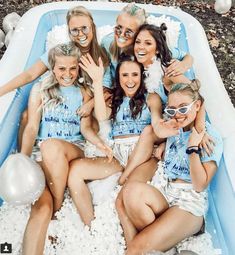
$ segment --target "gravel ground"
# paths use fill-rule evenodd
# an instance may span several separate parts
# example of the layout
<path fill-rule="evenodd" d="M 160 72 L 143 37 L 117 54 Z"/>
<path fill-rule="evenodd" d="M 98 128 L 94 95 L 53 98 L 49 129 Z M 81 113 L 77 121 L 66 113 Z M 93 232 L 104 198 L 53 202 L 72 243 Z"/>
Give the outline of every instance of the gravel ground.
<path fill-rule="evenodd" d="M 146 3 L 161 4 L 167 6 L 171 5 L 178 6 L 183 10 L 187 12 L 199 20 L 206 32 L 214 58 L 227 91 L 234 106 L 235 106 L 235 60 L 234 56 L 235 48 L 235 10 L 234 5 L 228 14 L 220 15 L 215 12 L 213 6 L 214 1 L 200 0 L 180 0 L 176 1 L 170 0 L 157 0 L 153 1 L 149 0 L 139 0 L 138 3 Z M 48 0 L 0 0 L 0 21 L 1 27 L 3 18 L 9 13 L 14 11 L 21 15 L 22 15 L 29 9 L 39 4 L 54 1 Z M 6 50 L 4 46 L 0 51 L 0 59 Z M 131 2 L 130 0 L 125 2 Z"/>

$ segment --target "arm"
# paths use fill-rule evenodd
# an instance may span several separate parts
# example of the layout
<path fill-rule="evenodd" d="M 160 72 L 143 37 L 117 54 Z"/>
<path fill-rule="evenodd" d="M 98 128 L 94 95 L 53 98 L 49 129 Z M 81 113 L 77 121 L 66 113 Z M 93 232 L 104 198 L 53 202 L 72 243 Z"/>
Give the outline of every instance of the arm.
<path fill-rule="evenodd" d="M 11 80 L 1 87 L 0 88 L 0 96 L 2 96 L 7 93 L 15 89 L 23 86 L 26 84 L 31 82 L 47 71 L 48 69 L 44 63 L 40 60 L 39 60 L 28 69 L 24 71 L 20 74 Z"/>
<path fill-rule="evenodd" d="M 190 167 L 190 174 L 192 181 L 193 186 L 195 191 L 200 192 L 204 190 L 207 187 L 215 173 L 217 168 L 216 163 L 213 161 L 209 161 L 205 163 L 201 163 L 200 155 L 196 153 L 193 153 L 189 155 Z M 204 131 L 200 132 L 199 134 L 193 126 L 191 135 L 190 135 L 188 143 L 188 147 L 193 146 L 198 147 L 204 135 Z"/>
<path fill-rule="evenodd" d="M 196 117 L 195 122 L 195 127 L 198 133 L 199 133 L 205 130 L 205 120 L 206 116 L 205 111 L 205 105 L 206 104 L 202 103 Z"/>
<path fill-rule="evenodd" d="M 93 81 L 94 95 L 94 105 L 95 113 L 96 117 L 99 122 L 108 119 L 109 114 L 107 109 L 106 107 L 105 98 L 103 90 L 103 84 L 102 86 L 104 69 L 103 66 L 102 61 L 103 60 L 99 59 L 99 65 L 97 66 L 89 54 L 87 54 L 87 57 L 81 57 L 81 62 L 83 62 L 79 65 L 86 71 Z"/>
<path fill-rule="evenodd" d="M 199 133 L 203 131 L 205 131 L 205 125 L 206 113 L 205 106 L 204 102 L 203 102 L 197 114 L 195 121 L 195 128 L 197 131 Z M 200 141 L 199 147 L 204 148 L 204 149 L 208 156 L 209 155 L 213 153 L 213 150 L 215 145 L 214 141 L 211 136 L 210 137 L 206 131 L 203 137 L 201 143 Z"/>
<path fill-rule="evenodd" d="M 28 122 L 26 126 L 24 131 L 22 140 L 21 153 L 25 154 L 29 156 L 31 155 L 34 144 L 38 133 L 40 121 L 41 119 L 41 112 L 42 111 L 38 110 L 41 103 L 41 99 L 40 94 L 38 87 L 38 84 L 32 88 L 29 99 L 28 106 Z"/>
<path fill-rule="evenodd" d="M 110 160 L 113 158 L 112 149 L 107 146 L 93 129 L 92 126 L 92 118 L 90 114 L 89 116 L 81 118 L 81 132 L 86 139 L 87 140 L 93 144 L 99 149 L 105 153 L 109 159 Z M 82 90 L 83 98 L 84 99 L 84 103 L 88 102 L 90 100 L 90 96 Z"/>
<path fill-rule="evenodd" d="M 167 121 L 162 119 L 162 104 L 161 99 L 159 95 L 155 93 L 150 93 L 148 97 L 147 102 L 149 108 L 151 112 L 151 119 L 152 125 L 155 135 L 159 138 L 159 142 L 160 142 L 164 141 L 160 138 L 164 138 L 178 134 L 178 127 L 176 121 L 172 119 Z"/>

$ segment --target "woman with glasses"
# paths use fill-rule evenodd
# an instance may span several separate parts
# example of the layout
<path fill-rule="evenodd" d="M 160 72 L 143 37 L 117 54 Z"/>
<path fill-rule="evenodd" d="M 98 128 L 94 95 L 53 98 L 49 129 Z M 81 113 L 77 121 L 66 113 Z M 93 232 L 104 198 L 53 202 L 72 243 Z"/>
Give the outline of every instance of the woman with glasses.
<path fill-rule="evenodd" d="M 98 58 L 101 57 L 105 67 L 106 71 L 104 75 L 103 82 L 104 87 L 111 88 L 112 84 L 109 68 L 109 59 L 105 52 L 105 50 L 100 47 L 97 40 L 96 27 L 91 14 L 86 8 L 82 6 L 78 6 L 73 8 L 69 10 L 66 17 L 68 26 L 70 39 L 72 40 L 79 49 L 83 55 L 89 53 L 98 65 Z M 12 90 L 23 86 L 26 84 L 31 82 L 47 71 L 49 69 L 48 56 L 48 52 L 40 57 L 41 58 L 27 70 L 23 72 L 11 80 L 0 88 L 0 96 L 5 94 Z M 92 90 L 91 86 L 92 82 L 90 78 L 85 71 L 81 72 L 79 81 L 80 85 L 84 87 Z M 78 114 L 81 116 L 85 116 L 89 115 L 93 108 L 94 104 L 93 100 L 90 101 L 78 109 Z"/>
<path fill-rule="evenodd" d="M 105 48 L 109 55 L 111 62 L 110 68 L 111 68 L 112 77 L 116 76 L 115 75 L 115 71 L 119 58 L 122 53 L 129 54 L 133 54 L 133 46 L 135 39 L 135 37 L 138 32 L 140 26 L 146 23 L 147 14 L 146 14 L 145 10 L 139 7 L 134 3 L 130 3 L 123 8 L 121 12 L 118 16 L 116 20 L 116 25 L 114 28 L 114 32 L 106 36 L 102 39 L 101 46 Z M 192 57 L 184 52 L 178 49 L 173 49 L 173 54 L 172 61 L 166 70 L 166 75 L 171 76 L 176 76 L 182 74 L 188 70 L 192 65 Z M 176 59 L 182 60 L 178 62 Z"/>
<path fill-rule="evenodd" d="M 158 102 L 157 116 L 155 117 L 155 121 L 152 121 L 152 125 L 145 128 L 133 153 L 133 157 L 130 158 L 124 172 L 120 178 L 119 183 L 122 185 L 133 170 L 141 164 L 151 158 L 155 141 L 159 140 L 159 137 L 164 138 L 169 135 L 167 127 L 176 125 L 174 121 L 163 121 L 162 110 L 162 105 L 166 105 L 168 94 L 168 92 L 173 84 L 178 83 L 186 83 L 190 84 L 191 82 L 188 78 L 183 75 L 172 76 L 170 77 L 166 76 L 165 71 L 169 66 L 169 64 L 172 60 L 172 53 L 167 46 L 165 32 L 167 28 L 164 23 L 159 27 L 148 24 L 142 25 L 135 37 L 134 52 L 138 62 L 140 62 L 145 67 L 145 81 L 147 89 L 148 90 L 150 99 L 153 95 L 157 95 L 156 99 Z M 196 119 L 196 129 L 200 132 L 205 129 L 205 110 L 203 104 Z M 208 153 L 212 151 L 211 144 L 211 138 L 206 134 L 202 143 Z M 142 153 L 144 147 L 146 153 Z"/>
<path fill-rule="evenodd" d="M 167 138 L 163 166 L 158 168 L 156 181 L 151 185 L 138 182 L 127 183 L 123 191 L 123 197 L 125 209 L 129 219 L 132 224 L 132 241 L 128 244 L 126 255 L 138 255 L 147 253 L 153 251 L 160 251 L 164 252 L 170 249 L 186 238 L 199 232 L 203 224 L 203 218 L 206 213 L 208 207 L 207 188 L 219 165 L 223 150 L 222 139 L 216 130 L 206 121 L 206 126 L 207 132 L 211 135 L 216 143 L 213 153 L 209 156 L 199 147 L 205 132 L 198 133 L 195 128 L 195 120 L 203 100 L 199 92 L 199 83 L 194 82 L 191 84 L 177 84 L 172 87 L 169 93 L 168 102 L 165 111 L 167 115 L 178 123 L 180 135 L 173 136 Z"/>

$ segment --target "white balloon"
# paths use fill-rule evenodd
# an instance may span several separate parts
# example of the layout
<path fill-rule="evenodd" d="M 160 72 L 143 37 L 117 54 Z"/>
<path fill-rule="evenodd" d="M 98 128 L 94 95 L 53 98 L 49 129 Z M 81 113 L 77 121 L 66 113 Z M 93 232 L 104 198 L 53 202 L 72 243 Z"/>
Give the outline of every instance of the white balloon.
<path fill-rule="evenodd" d="M 21 17 L 15 12 L 13 12 L 9 14 L 4 17 L 2 25 L 3 29 L 4 30 L 6 34 L 11 30 L 13 30 L 17 25 L 17 24 L 19 21 Z"/>
<path fill-rule="evenodd" d="M 220 14 L 223 14 L 229 11 L 232 5 L 232 0 L 216 0 L 214 7 L 216 12 Z"/>
<path fill-rule="evenodd" d="M 5 44 L 7 48 L 13 35 L 15 31 L 14 30 L 10 30 L 5 37 Z"/>
<path fill-rule="evenodd" d="M 0 49 L 4 46 L 5 36 L 4 32 L 0 29 Z"/>
<path fill-rule="evenodd" d="M 5 161 L 0 169 L 0 197 L 7 202 L 13 205 L 22 205 L 31 203 L 37 200 L 45 189 L 45 177 L 43 172 L 40 166 L 33 160 L 27 156 L 18 152 L 17 154 L 13 154 L 8 157 Z"/>

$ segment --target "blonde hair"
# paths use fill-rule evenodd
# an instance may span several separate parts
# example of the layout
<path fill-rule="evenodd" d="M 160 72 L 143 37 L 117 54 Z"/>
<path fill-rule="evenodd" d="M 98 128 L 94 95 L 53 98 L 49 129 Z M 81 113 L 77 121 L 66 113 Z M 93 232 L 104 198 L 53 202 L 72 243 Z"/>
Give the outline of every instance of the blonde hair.
<path fill-rule="evenodd" d="M 52 70 L 54 69 L 56 61 L 56 57 L 67 56 L 74 57 L 78 59 L 78 61 L 81 55 L 80 50 L 76 47 L 74 43 L 70 42 L 71 43 L 63 44 L 59 44 L 51 49 L 50 50 L 48 54 L 48 60 L 50 67 L 50 71 L 49 75 L 45 78 L 43 80 L 40 85 L 40 91 L 42 99 L 42 103 L 40 107 L 44 110 L 46 106 L 47 107 L 54 107 L 61 103 L 62 102 L 62 98 L 60 97 L 59 90 L 59 84 L 55 77 L 55 76 Z"/>
<path fill-rule="evenodd" d="M 185 93 L 191 97 L 193 101 L 198 100 L 200 100 L 202 103 L 204 100 L 199 91 L 201 86 L 200 81 L 197 79 L 193 79 L 190 84 L 178 83 L 180 84 L 174 84 L 171 88 L 168 96 L 176 92 Z"/>
<path fill-rule="evenodd" d="M 145 23 L 146 21 L 147 15 L 144 9 L 138 6 L 134 3 L 129 3 L 122 9 L 116 20 L 117 20 L 120 15 L 125 14 L 129 15 L 131 17 L 135 17 L 139 24 L 139 27 Z M 110 52 L 113 58 L 117 60 L 120 54 L 120 50 L 117 45 L 116 41 L 114 40 L 110 46 Z"/>
<path fill-rule="evenodd" d="M 93 38 L 90 46 L 89 53 L 93 59 L 96 64 L 98 64 L 98 60 L 100 56 L 102 60 L 105 68 L 109 65 L 109 60 L 108 56 L 106 52 L 103 48 L 99 46 L 97 38 L 97 32 L 95 23 L 91 14 L 85 7 L 81 6 L 77 6 L 69 10 L 66 17 L 68 27 L 69 27 L 69 23 L 72 17 L 81 16 L 87 17 L 90 20 L 93 34 Z M 84 81 L 82 82 L 84 87 L 87 88 L 87 84 L 92 84 L 92 81 L 88 74 L 83 70 L 80 70 L 80 76 L 83 77 Z M 76 46 L 82 51 L 82 47 L 79 45 Z M 70 36 L 70 38 L 73 42 L 73 37 Z"/>

